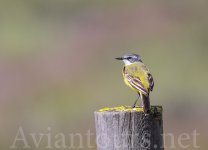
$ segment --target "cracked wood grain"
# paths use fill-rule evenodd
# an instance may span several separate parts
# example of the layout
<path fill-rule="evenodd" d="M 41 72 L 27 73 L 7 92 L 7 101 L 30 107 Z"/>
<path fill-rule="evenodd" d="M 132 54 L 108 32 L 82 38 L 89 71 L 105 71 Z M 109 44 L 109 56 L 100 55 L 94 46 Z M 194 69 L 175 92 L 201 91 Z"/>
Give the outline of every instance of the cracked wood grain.
<path fill-rule="evenodd" d="M 96 111 L 95 114 L 96 132 L 97 146 L 97 150 L 164 150 L 163 145 L 163 124 L 161 106 L 152 106 L 150 115 L 146 115 L 140 111 L 106 111 L 102 112 Z"/>

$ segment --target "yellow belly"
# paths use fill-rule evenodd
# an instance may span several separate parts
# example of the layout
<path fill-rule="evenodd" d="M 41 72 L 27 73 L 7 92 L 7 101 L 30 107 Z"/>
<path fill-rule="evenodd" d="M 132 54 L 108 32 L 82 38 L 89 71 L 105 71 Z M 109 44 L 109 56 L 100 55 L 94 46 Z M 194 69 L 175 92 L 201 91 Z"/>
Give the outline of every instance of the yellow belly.
<path fill-rule="evenodd" d="M 146 68 L 143 63 L 137 63 L 127 66 L 126 67 L 126 71 L 127 71 L 129 75 L 138 77 L 142 83 L 145 89 L 148 91 L 149 87 L 149 82 L 147 76 L 148 70 L 146 70 Z M 127 79 L 126 78 L 124 72 L 124 70 L 122 71 L 123 75 L 125 84 L 130 87 L 130 88 L 138 93 L 140 92 L 142 91 L 140 91 L 131 85 Z"/>

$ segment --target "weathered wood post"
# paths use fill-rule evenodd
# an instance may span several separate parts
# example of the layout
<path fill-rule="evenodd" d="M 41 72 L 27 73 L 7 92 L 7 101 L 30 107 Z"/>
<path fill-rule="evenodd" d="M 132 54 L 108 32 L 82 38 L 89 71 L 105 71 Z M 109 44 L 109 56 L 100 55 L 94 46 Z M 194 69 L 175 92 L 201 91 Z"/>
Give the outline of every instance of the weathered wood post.
<path fill-rule="evenodd" d="M 149 115 L 145 115 L 142 107 L 137 107 L 133 109 L 128 106 L 120 106 L 122 107 L 108 108 L 104 108 L 97 111 L 95 113 L 96 132 L 97 150 L 163 150 L 163 129 L 162 110 L 162 106 L 151 106 L 151 112 Z"/>

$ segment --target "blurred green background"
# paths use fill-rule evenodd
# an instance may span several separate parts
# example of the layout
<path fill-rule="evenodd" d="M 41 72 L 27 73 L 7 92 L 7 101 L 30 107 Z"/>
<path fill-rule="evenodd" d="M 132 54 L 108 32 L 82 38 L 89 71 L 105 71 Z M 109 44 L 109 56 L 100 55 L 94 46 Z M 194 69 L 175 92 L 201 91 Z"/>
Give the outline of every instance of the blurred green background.
<path fill-rule="evenodd" d="M 95 134 L 94 119 L 94 111 L 100 108 L 108 106 L 131 105 L 136 97 L 136 94 L 123 84 L 121 72 L 123 64 L 113 59 L 129 52 L 140 54 L 153 75 L 155 82 L 155 88 L 151 95 L 151 104 L 164 106 L 164 133 L 172 133 L 175 137 L 175 149 L 183 149 L 178 145 L 177 138 L 182 133 L 190 134 L 195 130 L 201 135 L 197 137 L 197 143 L 201 149 L 206 150 L 208 134 L 207 128 L 208 122 L 207 117 L 208 93 L 207 95 L 208 73 L 208 2 L 203 0 L 165 1 L 127 1 L 121 0 L 113 1 L 71 0 L 51 1 L 33 0 L 11 1 L 1 0 L 0 5 L 0 130 L 0 149 L 8 150 L 12 144 L 19 128 L 22 127 L 31 149 L 46 149 L 46 141 L 42 141 L 39 147 L 35 148 L 34 144 L 29 134 L 34 133 L 48 133 L 47 127 L 51 128 L 51 134 L 62 133 L 66 135 L 72 133 L 79 133 L 83 135 L 89 130 Z M 189 150 L 194 149 L 192 139 L 185 141 Z M 93 134 L 91 142 L 95 150 L 95 138 Z M 88 149 L 85 137 L 83 141 L 84 145 L 83 149 Z M 20 140 L 17 144 L 18 149 L 23 149 Z M 75 142 L 75 149 L 79 149 L 79 141 Z M 68 140 L 65 144 L 70 144 Z"/>

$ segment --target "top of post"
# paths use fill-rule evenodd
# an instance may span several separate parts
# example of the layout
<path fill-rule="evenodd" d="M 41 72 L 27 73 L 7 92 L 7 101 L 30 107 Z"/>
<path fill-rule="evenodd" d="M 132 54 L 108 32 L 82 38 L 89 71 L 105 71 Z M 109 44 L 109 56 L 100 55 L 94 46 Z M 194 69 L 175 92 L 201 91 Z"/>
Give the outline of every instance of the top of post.
<path fill-rule="evenodd" d="M 130 106 L 120 106 L 116 107 L 108 107 L 102 108 L 95 112 L 144 112 L 143 107 L 140 106 L 136 106 L 135 108 L 133 108 Z M 151 113 L 162 113 L 163 109 L 162 106 L 151 106 L 150 114 Z"/>

